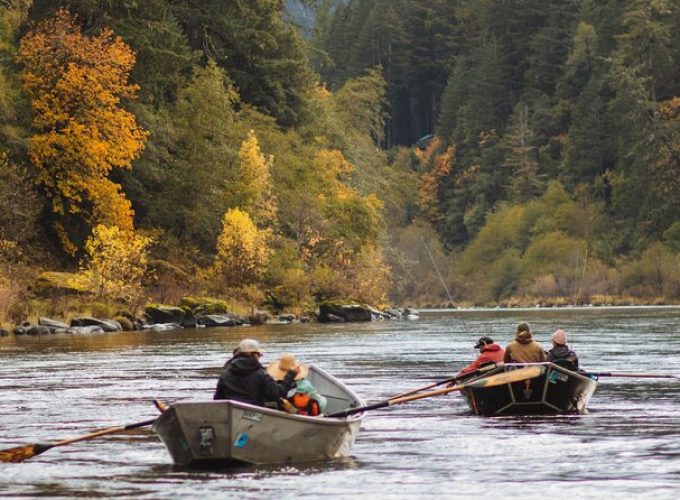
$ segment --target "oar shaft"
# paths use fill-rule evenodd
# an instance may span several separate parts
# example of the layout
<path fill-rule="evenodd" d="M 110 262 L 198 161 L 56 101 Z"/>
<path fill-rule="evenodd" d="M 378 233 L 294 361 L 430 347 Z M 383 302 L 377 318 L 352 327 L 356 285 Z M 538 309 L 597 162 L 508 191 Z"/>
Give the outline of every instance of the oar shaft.
<path fill-rule="evenodd" d="M 31 444 L 15 447 L 10 449 L 0 450 L 0 462 L 11 462 L 18 463 L 39 455 L 52 448 L 91 439 L 102 436 L 126 431 L 153 424 L 156 420 L 156 418 L 122 426 L 111 427 L 83 435 L 51 443 L 39 443 Z"/>
<path fill-rule="evenodd" d="M 327 417 L 344 417 L 366 411 L 404 403 L 430 397 L 447 394 L 454 391 L 459 391 L 469 387 L 491 387 L 533 378 L 537 377 L 544 373 L 545 369 L 541 366 L 528 367 L 501 373 L 450 387 L 433 391 L 392 399 L 371 405 L 347 410 L 327 415 Z"/>
<path fill-rule="evenodd" d="M 87 434 L 71 438 L 56 442 L 50 445 L 50 447 L 61 446 L 98 437 L 127 431 L 146 426 L 152 425 L 156 420 L 156 418 L 140 422 L 126 425 L 107 428 Z"/>
<path fill-rule="evenodd" d="M 326 415 L 326 417 L 337 418 L 343 418 L 352 415 L 364 412 L 365 411 L 386 407 L 390 405 L 390 400 L 386 400 L 381 402 L 366 406 L 355 408 L 353 408 L 330 414 Z"/>
<path fill-rule="evenodd" d="M 620 372 L 592 372 L 588 374 L 590 375 L 598 377 L 610 377 L 633 378 L 665 378 L 676 379 L 680 377 L 676 375 L 667 374 L 649 373 Z"/>
<path fill-rule="evenodd" d="M 498 363 L 493 363 L 463 374 L 451 377 L 447 379 L 432 383 L 425 386 L 408 391 L 391 397 L 384 401 L 392 400 L 407 396 L 442 385 L 453 382 L 457 382 L 463 378 L 465 378 L 483 373 L 489 371 L 498 367 Z"/>

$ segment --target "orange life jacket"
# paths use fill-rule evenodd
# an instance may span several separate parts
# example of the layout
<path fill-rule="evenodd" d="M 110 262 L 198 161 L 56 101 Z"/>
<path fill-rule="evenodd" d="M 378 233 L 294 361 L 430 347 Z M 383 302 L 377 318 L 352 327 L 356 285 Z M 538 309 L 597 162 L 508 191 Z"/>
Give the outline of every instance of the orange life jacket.
<path fill-rule="evenodd" d="M 317 401 L 307 394 L 296 392 L 293 396 L 288 399 L 295 408 L 298 414 L 304 415 L 317 416 L 321 413 L 319 405 Z"/>

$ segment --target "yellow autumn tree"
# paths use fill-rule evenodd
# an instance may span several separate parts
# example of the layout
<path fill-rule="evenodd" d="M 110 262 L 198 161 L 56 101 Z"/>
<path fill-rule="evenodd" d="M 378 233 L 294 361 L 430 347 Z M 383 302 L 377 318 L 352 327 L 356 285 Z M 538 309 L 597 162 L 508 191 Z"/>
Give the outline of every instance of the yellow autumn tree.
<path fill-rule="evenodd" d="M 78 243 L 75 229 L 103 224 L 131 231 L 133 210 L 130 203 L 121 191 L 121 187 L 107 178 L 113 168 L 131 169 L 131 163 L 142 151 L 148 133 L 141 128 L 132 114 L 121 107 L 121 99 L 135 98 L 138 86 L 128 83 L 129 74 L 135 63 L 135 53 L 108 28 L 91 37 L 84 35 L 73 17 L 65 10 L 58 10 L 54 16 L 43 21 L 25 35 L 20 43 L 18 59 L 23 67 L 20 75 L 24 89 L 30 99 L 33 112 L 33 134 L 30 140 L 30 157 L 37 170 L 37 179 L 51 200 L 55 228 L 65 250 L 72 255 L 76 252 Z"/>
<path fill-rule="evenodd" d="M 449 147 L 442 153 L 437 155 L 433 155 L 432 165 L 432 169 L 428 172 L 422 175 L 418 191 L 417 205 L 422 214 L 431 222 L 437 224 L 442 222 L 444 218 L 440 208 L 439 195 L 442 184 L 450 174 L 453 168 L 455 156 L 455 148 Z"/>
<path fill-rule="evenodd" d="M 259 229 L 254 223 L 248 213 L 238 208 L 228 209 L 223 218 L 222 231 L 217 242 L 217 253 L 214 266 L 217 275 L 225 280 L 227 287 L 235 288 L 255 283 L 264 276 L 271 251 L 268 245 L 268 231 Z"/>
<path fill-rule="evenodd" d="M 234 177 L 231 181 L 229 199 L 229 206 L 238 207 L 248 213 L 256 224 L 260 227 L 270 227 L 276 218 L 277 208 L 273 193 L 273 186 L 271 172 L 274 160 L 273 156 L 266 157 L 262 154 L 257 137 L 254 131 L 250 130 L 241 145 L 239 152 L 239 158 Z"/>
<path fill-rule="evenodd" d="M 142 289 L 142 279 L 147 271 L 148 261 L 148 248 L 153 239 L 138 234 L 131 230 L 101 224 L 94 227 L 92 234 L 85 243 L 86 256 L 81 264 L 81 269 L 76 278 L 78 285 L 93 292 L 101 299 L 111 299 L 122 300 L 129 303 L 133 302 L 140 296 Z"/>

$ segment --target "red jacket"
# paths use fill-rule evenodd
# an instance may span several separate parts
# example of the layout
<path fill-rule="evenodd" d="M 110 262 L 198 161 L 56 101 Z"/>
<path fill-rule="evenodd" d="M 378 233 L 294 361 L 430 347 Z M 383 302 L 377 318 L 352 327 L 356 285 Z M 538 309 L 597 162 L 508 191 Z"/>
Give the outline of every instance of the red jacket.
<path fill-rule="evenodd" d="M 502 362 L 505 351 L 498 344 L 492 343 L 494 344 L 488 344 L 482 347 L 479 355 L 476 360 L 464 368 L 459 373 L 459 375 L 471 372 L 488 363 L 495 363 Z"/>

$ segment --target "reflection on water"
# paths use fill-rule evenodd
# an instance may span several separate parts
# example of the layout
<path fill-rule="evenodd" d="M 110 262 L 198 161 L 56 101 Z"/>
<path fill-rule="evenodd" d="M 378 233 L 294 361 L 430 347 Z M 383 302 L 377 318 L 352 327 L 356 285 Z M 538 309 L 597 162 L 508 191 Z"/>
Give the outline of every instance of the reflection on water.
<path fill-rule="evenodd" d="M 479 418 L 471 416 L 458 394 L 375 411 L 367 415 L 350 459 L 326 463 L 257 467 L 229 470 L 187 470 L 173 466 L 165 449 L 150 429 L 55 448 L 23 464 L 1 464 L 0 497 L 110 498 L 118 495 L 136 498 L 220 497 L 240 498 L 372 495 L 379 498 L 428 497 L 465 498 L 489 496 L 490 481 L 495 491 L 521 498 L 676 498 L 680 480 L 680 380 L 602 378 L 585 416 Z M 565 328 L 584 368 L 596 371 L 680 372 L 680 308 L 602 310 L 598 309 L 463 311 L 426 313 L 419 322 L 382 322 L 342 325 L 294 325 L 169 332 L 143 332 L 97 335 L 0 338 L 0 448 L 35 442 L 49 442 L 85 433 L 92 429 L 136 422 L 154 416 L 153 398 L 171 400 L 210 399 L 222 365 L 237 342 L 246 336 L 257 337 L 266 347 L 265 363 L 288 350 L 304 361 L 314 362 L 340 378 L 371 403 L 448 376 L 475 356 L 472 346 L 480 335 L 489 335 L 502 344 L 509 341 L 516 321 L 529 320 L 545 348 L 554 329 Z"/>

